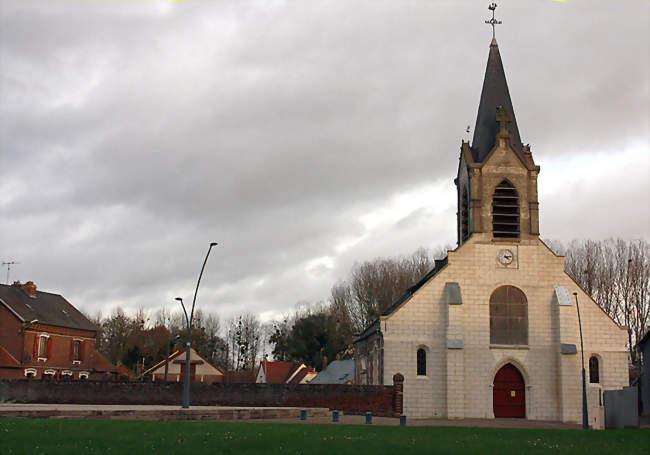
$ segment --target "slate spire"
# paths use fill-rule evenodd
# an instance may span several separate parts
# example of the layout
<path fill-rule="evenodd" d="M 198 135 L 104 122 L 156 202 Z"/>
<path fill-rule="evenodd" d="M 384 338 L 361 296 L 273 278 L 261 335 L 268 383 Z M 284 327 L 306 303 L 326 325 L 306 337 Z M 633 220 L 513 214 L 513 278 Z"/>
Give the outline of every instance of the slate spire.
<path fill-rule="evenodd" d="M 502 107 L 510 114 L 511 120 L 508 124 L 508 130 L 512 136 L 511 144 L 516 152 L 524 159 L 521 141 L 502 63 L 497 41 L 493 38 L 491 43 L 477 117 L 471 148 L 474 160 L 481 163 L 487 156 L 495 145 L 497 133 L 499 132 L 499 125 L 497 121 L 497 107 Z"/>

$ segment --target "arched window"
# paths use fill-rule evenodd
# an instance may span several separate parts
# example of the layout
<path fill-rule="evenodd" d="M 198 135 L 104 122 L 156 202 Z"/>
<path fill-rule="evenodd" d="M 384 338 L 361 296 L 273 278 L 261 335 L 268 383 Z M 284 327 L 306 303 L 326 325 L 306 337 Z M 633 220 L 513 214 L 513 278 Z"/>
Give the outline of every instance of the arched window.
<path fill-rule="evenodd" d="M 596 356 L 592 356 L 589 360 L 589 382 L 592 383 L 599 383 L 599 362 L 597 357 Z"/>
<path fill-rule="evenodd" d="M 490 344 L 516 345 L 528 345 L 528 337 L 527 300 L 524 293 L 518 288 L 511 286 L 503 286 L 498 288 L 492 293 L 489 304 L 490 312 Z"/>
<path fill-rule="evenodd" d="M 425 349 L 421 348 L 420 347 L 417 351 L 417 375 L 420 376 L 426 376 L 426 353 Z"/>
<path fill-rule="evenodd" d="M 466 187 L 463 187 L 460 204 L 460 215 L 461 227 L 460 225 L 461 233 L 461 243 L 467 240 L 469 236 L 469 201 L 467 189 Z"/>
<path fill-rule="evenodd" d="M 503 180 L 495 189 L 493 197 L 492 207 L 493 225 L 493 236 L 496 238 L 519 238 L 520 234 L 520 210 L 518 193 L 513 185 L 507 180 Z"/>

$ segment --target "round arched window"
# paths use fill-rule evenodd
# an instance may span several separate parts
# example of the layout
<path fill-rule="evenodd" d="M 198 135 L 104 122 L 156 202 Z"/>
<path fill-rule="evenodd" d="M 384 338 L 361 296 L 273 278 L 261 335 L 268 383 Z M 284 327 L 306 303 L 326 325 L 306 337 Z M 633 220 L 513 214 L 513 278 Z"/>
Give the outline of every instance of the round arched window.
<path fill-rule="evenodd" d="M 519 289 L 513 286 L 503 286 L 496 289 L 492 294 L 490 298 L 490 344 L 515 345 L 528 345 L 528 333 L 527 300 L 525 294 Z"/>
<path fill-rule="evenodd" d="M 596 383 L 596 384 L 600 382 L 599 377 L 600 379 L 599 368 L 599 362 L 597 357 L 596 356 L 592 356 L 589 360 L 589 382 L 592 383 Z"/>
<path fill-rule="evenodd" d="M 425 349 L 421 348 L 417 350 L 417 375 L 420 376 L 426 376 L 426 353 Z"/>

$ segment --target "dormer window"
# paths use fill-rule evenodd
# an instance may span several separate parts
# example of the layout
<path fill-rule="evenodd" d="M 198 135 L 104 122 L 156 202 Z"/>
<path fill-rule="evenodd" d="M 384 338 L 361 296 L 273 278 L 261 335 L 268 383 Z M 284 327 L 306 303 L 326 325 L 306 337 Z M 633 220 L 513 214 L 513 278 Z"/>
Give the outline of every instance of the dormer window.
<path fill-rule="evenodd" d="M 493 236 L 496 238 L 515 239 L 519 239 L 520 235 L 520 209 L 518 193 L 514 186 L 507 180 L 503 180 L 495 189 L 493 197 L 492 209 L 493 225 Z"/>

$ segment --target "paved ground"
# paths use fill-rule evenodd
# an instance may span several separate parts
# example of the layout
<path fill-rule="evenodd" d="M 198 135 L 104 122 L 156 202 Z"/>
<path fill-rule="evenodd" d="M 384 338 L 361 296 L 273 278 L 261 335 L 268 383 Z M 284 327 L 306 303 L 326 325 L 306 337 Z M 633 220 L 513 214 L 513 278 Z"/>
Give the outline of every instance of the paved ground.
<path fill-rule="evenodd" d="M 183 409 L 178 406 L 144 405 L 77 405 L 55 404 L 21 404 L 5 403 L 0 405 L 0 417 L 72 418 L 119 419 L 152 420 L 217 420 L 247 422 L 268 423 L 333 424 L 330 410 L 323 408 L 309 408 L 307 419 L 303 421 L 299 419 L 301 408 L 258 408 L 211 406 L 192 406 L 188 409 Z M 436 419 L 407 419 L 407 426 L 446 426 L 553 429 L 579 429 L 580 425 L 568 424 L 557 422 L 535 421 L 523 419 L 468 419 L 458 420 Z M 339 424 L 365 424 L 365 416 L 345 415 L 339 415 Z M 399 418 L 372 417 L 372 425 L 399 426 Z"/>

